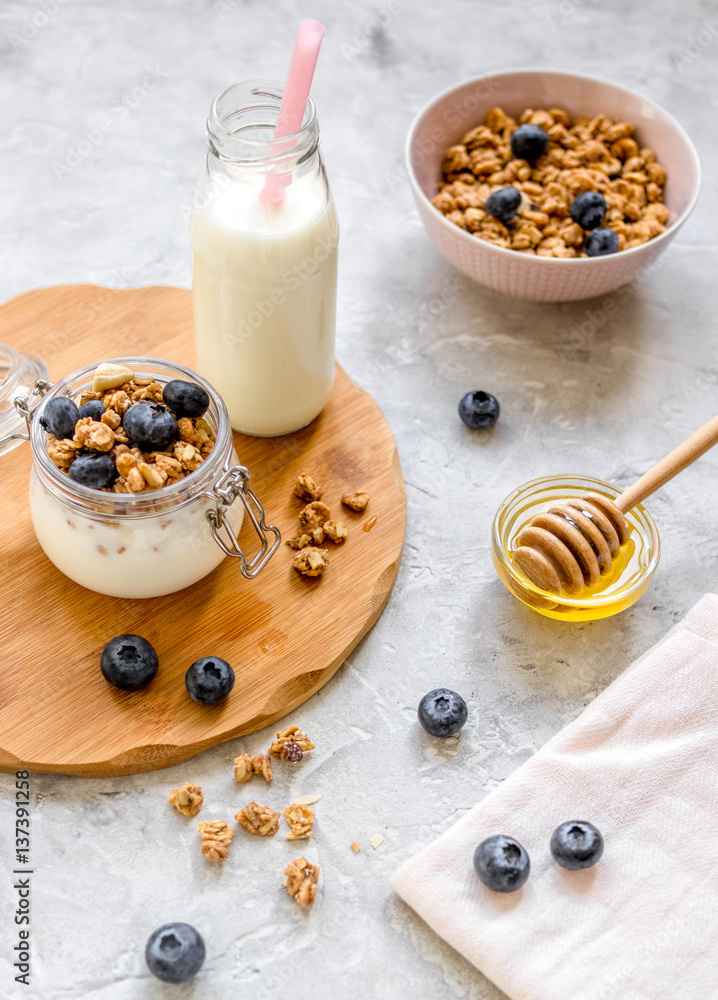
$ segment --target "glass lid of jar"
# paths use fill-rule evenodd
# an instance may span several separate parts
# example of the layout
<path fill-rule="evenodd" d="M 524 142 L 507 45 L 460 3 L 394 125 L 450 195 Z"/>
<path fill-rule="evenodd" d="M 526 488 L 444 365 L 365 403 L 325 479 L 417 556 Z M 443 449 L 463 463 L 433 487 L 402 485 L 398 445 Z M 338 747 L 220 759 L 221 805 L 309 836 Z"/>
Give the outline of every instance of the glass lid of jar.
<path fill-rule="evenodd" d="M 35 355 L 22 353 L 8 345 L 0 344 L 0 456 L 23 442 L 28 436 L 25 418 L 15 406 L 15 400 L 28 396 L 32 392 L 36 379 L 47 379 L 48 370 L 44 362 Z"/>

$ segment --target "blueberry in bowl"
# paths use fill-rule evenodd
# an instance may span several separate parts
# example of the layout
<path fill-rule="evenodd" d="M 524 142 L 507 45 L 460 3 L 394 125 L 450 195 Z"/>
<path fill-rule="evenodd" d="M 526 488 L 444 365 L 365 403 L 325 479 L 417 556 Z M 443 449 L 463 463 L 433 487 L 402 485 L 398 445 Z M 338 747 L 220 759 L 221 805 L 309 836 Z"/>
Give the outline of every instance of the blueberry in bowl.
<path fill-rule="evenodd" d="M 485 207 L 487 212 L 495 218 L 504 223 L 511 221 L 516 214 L 521 204 L 522 198 L 521 192 L 513 186 L 509 186 L 498 190 L 490 194 L 486 200 Z"/>
<path fill-rule="evenodd" d="M 508 893 L 518 890 L 526 883 L 530 873 L 530 859 L 524 847 L 513 838 L 503 835 L 494 835 L 481 842 L 474 852 L 473 861 L 475 872 L 480 881 L 490 889 L 497 892 Z"/>
<path fill-rule="evenodd" d="M 533 166 L 540 157 L 546 152 L 550 140 L 548 135 L 543 129 L 536 125 L 527 123 L 521 125 L 512 133 L 510 141 L 512 152 L 516 158 L 523 159 Z"/>
<path fill-rule="evenodd" d="M 186 982 L 195 977 L 200 970 L 205 960 L 206 950 L 203 938 L 195 928 L 185 923 L 169 923 L 155 930 L 148 939 L 145 950 L 145 959 L 150 972 L 163 982 L 178 984 Z"/>
<path fill-rule="evenodd" d="M 572 220 L 585 230 L 592 230 L 598 227 L 603 223 L 607 210 L 607 204 L 603 195 L 597 191 L 586 190 L 582 192 L 575 197 L 571 203 L 569 211 Z"/>
<path fill-rule="evenodd" d="M 550 843 L 551 854 L 557 864 L 568 870 L 583 870 L 594 866 L 602 856 L 604 848 L 603 838 L 599 830 L 592 824 L 586 821 L 568 821 L 558 826 L 552 835 Z"/>
<path fill-rule="evenodd" d="M 619 249 L 619 243 L 618 236 L 613 229 L 606 227 L 598 227 L 589 232 L 584 243 L 583 248 L 588 257 L 596 257 L 616 253 Z"/>
<path fill-rule="evenodd" d="M 229 663 L 218 657 L 202 657 L 193 663 L 187 671 L 185 678 L 186 688 L 191 698 L 199 704 L 208 705 L 217 704 L 226 698 L 234 686 L 235 680 L 234 670 Z"/>
<path fill-rule="evenodd" d="M 422 698 L 418 707 L 418 718 L 423 729 L 431 736 L 445 738 L 452 736 L 459 732 L 467 721 L 468 711 L 465 701 L 458 693 L 446 688 L 439 688 L 431 691 Z"/>
<path fill-rule="evenodd" d="M 151 644 L 143 637 L 133 634 L 121 634 L 110 640 L 103 648 L 100 659 L 101 673 L 110 684 L 127 691 L 134 691 L 148 684 L 156 675 L 159 663 L 157 653 Z"/>

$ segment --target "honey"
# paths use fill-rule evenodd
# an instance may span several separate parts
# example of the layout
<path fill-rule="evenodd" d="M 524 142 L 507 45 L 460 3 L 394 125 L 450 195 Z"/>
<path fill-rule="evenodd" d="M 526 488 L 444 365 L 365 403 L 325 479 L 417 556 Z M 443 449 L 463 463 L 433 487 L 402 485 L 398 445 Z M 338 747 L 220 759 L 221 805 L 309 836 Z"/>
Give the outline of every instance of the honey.
<path fill-rule="evenodd" d="M 637 601 L 647 589 L 659 560 L 660 544 L 656 527 L 650 516 L 640 504 L 626 514 L 630 528 L 629 540 L 621 548 L 609 572 L 577 595 L 558 595 L 537 588 L 513 561 L 516 538 L 533 517 L 565 499 L 579 497 L 589 492 L 600 493 L 614 500 L 622 491 L 608 483 L 584 476 L 554 476 L 535 480 L 518 488 L 501 504 L 494 521 L 492 536 L 493 559 L 499 576 L 506 587 L 521 601 L 542 615 L 566 621 L 580 622 L 605 618 L 623 611 Z"/>

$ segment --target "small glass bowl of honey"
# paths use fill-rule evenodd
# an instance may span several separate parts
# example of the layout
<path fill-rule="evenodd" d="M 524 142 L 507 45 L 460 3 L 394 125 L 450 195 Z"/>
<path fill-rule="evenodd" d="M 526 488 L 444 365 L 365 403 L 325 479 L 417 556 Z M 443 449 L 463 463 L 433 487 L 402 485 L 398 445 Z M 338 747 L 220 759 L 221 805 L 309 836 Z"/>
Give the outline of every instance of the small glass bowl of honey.
<path fill-rule="evenodd" d="M 569 498 L 579 498 L 588 493 L 602 494 L 614 501 L 622 491 L 609 483 L 587 476 L 556 475 L 533 480 L 515 489 L 499 506 L 492 528 L 492 549 L 494 563 L 500 578 L 509 591 L 522 602 L 544 616 L 567 621 L 580 622 L 610 617 L 633 605 L 645 592 L 657 567 L 660 556 L 660 541 L 655 522 L 639 503 L 625 515 L 631 529 L 629 539 L 614 558 L 609 572 L 601 576 L 596 584 L 586 588 L 579 594 L 556 594 L 541 589 L 529 579 L 513 561 L 517 537 L 536 515 Z"/>

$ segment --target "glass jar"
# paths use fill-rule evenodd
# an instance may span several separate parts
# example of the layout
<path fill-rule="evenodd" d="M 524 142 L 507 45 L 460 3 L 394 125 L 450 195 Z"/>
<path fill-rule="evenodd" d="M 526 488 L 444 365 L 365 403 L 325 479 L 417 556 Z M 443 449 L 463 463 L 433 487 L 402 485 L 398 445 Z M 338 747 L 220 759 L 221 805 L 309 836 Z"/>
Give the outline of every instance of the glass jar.
<path fill-rule="evenodd" d="M 25 419 L 15 406 L 15 400 L 23 398 L 31 392 L 36 380 L 46 380 L 48 372 L 42 360 L 33 355 L 20 353 L 8 345 L 0 344 L 0 454 L 9 451 L 27 439 Z"/>
<path fill-rule="evenodd" d="M 278 139 L 273 137 L 284 88 L 276 81 L 250 81 L 231 86 L 214 100 L 207 122 L 208 150 L 196 193 L 190 223 L 193 264 L 194 319 L 198 369 L 217 388 L 227 405 L 232 427 L 246 434 L 269 436 L 293 432 L 314 419 L 330 398 L 334 375 L 338 223 L 319 146 L 319 127 L 313 102 L 309 98 L 300 131 Z"/>
<path fill-rule="evenodd" d="M 563 499 L 578 498 L 588 493 L 599 493 L 614 501 L 623 492 L 611 484 L 591 477 L 562 475 L 539 478 L 527 483 L 513 491 L 499 507 L 492 526 L 492 551 L 494 564 L 500 578 L 509 591 L 521 601 L 539 613 L 548 617 L 577 622 L 606 618 L 627 609 L 642 596 L 652 579 L 660 558 L 660 541 L 655 523 L 643 506 L 638 504 L 625 515 L 630 527 L 629 538 L 613 561 L 611 572 L 599 578 L 596 584 L 577 595 L 556 594 L 543 590 L 531 581 L 512 560 L 518 534 L 536 515 L 547 510 Z"/>
<path fill-rule="evenodd" d="M 255 578 L 278 547 L 281 535 L 276 527 L 266 525 L 263 507 L 246 484 L 251 473 L 238 463 L 226 408 L 215 389 L 195 372 L 176 363 L 151 358 L 133 357 L 111 359 L 111 363 L 128 366 L 138 377 L 150 377 L 161 384 L 177 378 L 200 384 L 210 396 L 210 406 L 204 418 L 215 433 L 215 445 L 205 461 L 194 471 L 170 486 L 133 494 L 94 489 L 73 481 L 53 464 L 47 452 L 47 434 L 39 421 L 49 400 L 62 395 L 72 397 L 91 387 L 96 363 L 72 373 L 53 386 L 41 379 L 29 397 L 17 401 L 16 408 L 27 418 L 33 463 L 30 484 L 30 510 L 36 537 L 48 557 L 62 573 L 88 589 L 114 597 L 145 598 L 172 593 L 193 584 L 214 570 L 226 555 L 237 556 L 244 577 Z M 236 540 L 246 511 L 260 540 L 260 551 L 249 561 Z M 271 546 L 266 533 L 274 535 Z"/>

